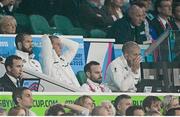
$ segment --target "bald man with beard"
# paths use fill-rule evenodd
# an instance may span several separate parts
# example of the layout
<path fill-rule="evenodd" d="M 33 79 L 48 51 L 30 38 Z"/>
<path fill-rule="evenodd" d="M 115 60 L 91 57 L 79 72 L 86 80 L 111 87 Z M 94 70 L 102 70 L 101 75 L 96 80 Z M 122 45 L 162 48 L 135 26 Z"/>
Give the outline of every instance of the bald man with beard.
<path fill-rule="evenodd" d="M 147 40 L 141 37 L 144 37 L 145 33 L 146 32 L 139 32 L 139 26 L 142 24 L 143 20 L 143 12 L 141 8 L 136 5 L 132 5 L 128 10 L 128 13 L 121 19 L 120 19 L 113 23 L 112 27 L 109 30 L 107 34 L 108 34 L 107 37 L 110 38 L 115 38 L 116 40 L 115 44 L 116 43 L 119 44 L 123 44 L 128 41 L 134 41 L 138 43 L 143 43 L 143 41 Z"/>

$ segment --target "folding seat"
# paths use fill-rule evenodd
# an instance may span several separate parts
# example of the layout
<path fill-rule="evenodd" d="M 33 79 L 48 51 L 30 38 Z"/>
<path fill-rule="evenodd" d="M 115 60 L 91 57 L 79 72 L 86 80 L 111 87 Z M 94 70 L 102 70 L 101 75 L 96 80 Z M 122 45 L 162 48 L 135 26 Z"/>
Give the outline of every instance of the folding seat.
<path fill-rule="evenodd" d="M 60 33 L 61 35 L 61 31 L 59 30 L 55 27 L 50 27 L 47 21 L 43 16 L 37 15 L 31 15 L 30 18 L 31 25 L 32 31 L 34 34 L 47 34 Z"/>

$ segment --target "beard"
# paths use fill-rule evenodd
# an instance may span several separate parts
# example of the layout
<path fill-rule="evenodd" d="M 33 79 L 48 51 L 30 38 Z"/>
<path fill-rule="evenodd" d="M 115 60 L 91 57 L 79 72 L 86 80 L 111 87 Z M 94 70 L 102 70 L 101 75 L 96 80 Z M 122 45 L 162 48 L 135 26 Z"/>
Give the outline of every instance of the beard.
<path fill-rule="evenodd" d="M 28 49 L 23 46 L 22 49 L 23 52 L 29 53 L 30 56 L 33 52 L 31 47 L 31 49 Z"/>
<path fill-rule="evenodd" d="M 100 84 L 102 83 L 102 77 L 98 77 L 100 78 L 93 80 L 95 79 L 90 79 L 94 82 Z"/>

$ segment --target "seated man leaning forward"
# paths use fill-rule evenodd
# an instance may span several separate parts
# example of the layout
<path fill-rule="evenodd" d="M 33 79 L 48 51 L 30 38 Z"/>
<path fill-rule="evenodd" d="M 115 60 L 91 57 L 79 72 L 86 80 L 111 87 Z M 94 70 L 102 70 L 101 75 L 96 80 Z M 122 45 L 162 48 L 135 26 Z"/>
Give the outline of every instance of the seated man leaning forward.
<path fill-rule="evenodd" d="M 87 82 L 84 84 L 83 84 L 81 88 L 83 89 L 81 90 L 92 92 L 111 92 L 111 91 L 106 85 L 102 84 L 102 72 L 101 67 L 99 63 L 95 61 L 90 61 L 89 63 L 85 65 L 84 70 L 85 73 L 87 77 Z"/>
<path fill-rule="evenodd" d="M 78 43 L 66 38 L 56 36 L 52 36 L 44 35 L 42 41 L 42 54 L 43 72 L 47 75 L 51 76 L 52 79 L 57 81 L 60 82 L 61 82 L 70 86 L 73 86 L 80 87 L 80 85 L 70 65 L 71 62 L 74 57 L 75 56 L 78 49 L 79 44 Z M 67 49 L 66 51 L 62 53 L 62 47 L 66 47 Z"/>
<path fill-rule="evenodd" d="M 122 48 L 123 55 L 122 56 L 117 58 L 109 64 L 107 71 L 106 77 L 107 79 L 108 85 L 111 90 L 115 92 L 136 92 L 136 90 L 137 90 L 135 86 L 140 78 L 140 65 L 141 59 L 140 52 L 140 48 L 137 43 L 133 42 L 134 41 L 129 41 L 124 44 Z"/>

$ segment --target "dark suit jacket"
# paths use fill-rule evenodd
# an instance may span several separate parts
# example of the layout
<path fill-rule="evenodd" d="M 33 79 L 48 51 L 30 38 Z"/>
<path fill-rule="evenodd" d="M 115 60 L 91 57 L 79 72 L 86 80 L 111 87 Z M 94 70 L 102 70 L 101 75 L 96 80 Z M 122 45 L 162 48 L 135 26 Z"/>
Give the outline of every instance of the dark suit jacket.
<path fill-rule="evenodd" d="M 167 39 L 161 43 L 159 47 L 159 48 L 158 52 L 159 50 L 158 57 L 159 57 L 158 60 L 161 61 L 169 61 L 169 57 L 168 44 L 168 39 Z M 155 18 L 151 23 L 150 21 L 151 29 L 155 31 L 157 38 L 162 34 L 164 34 L 162 33 L 166 30 L 165 29 L 157 18 Z M 171 26 L 172 31 L 173 30 L 176 30 L 175 26 L 173 24 L 174 22 L 172 18 L 169 18 L 168 21 Z"/>
<path fill-rule="evenodd" d="M 144 25 L 144 23 L 142 23 L 142 25 L 137 27 L 137 26 L 133 28 L 132 28 L 129 17 L 127 16 L 125 16 L 121 19 L 120 19 L 113 23 L 112 27 L 108 30 L 107 37 L 110 38 L 115 38 L 116 42 L 114 43 L 119 44 L 124 44 L 126 42 L 130 41 L 134 41 L 138 43 L 138 44 L 142 44 L 143 42 L 143 41 L 147 40 L 144 30 L 145 30 Z M 143 31 L 144 33 L 142 33 Z"/>
<path fill-rule="evenodd" d="M 112 23 L 111 18 L 108 17 L 104 12 L 104 11 L 94 6 L 85 0 L 80 6 L 79 11 L 79 19 L 80 23 L 84 29 L 89 30 L 93 29 L 97 29 L 97 28 L 102 30 L 106 30 L 107 27 Z"/>
<path fill-rule="evenodd" d="M 0 87 L 4 89 L 4 91 L 10 91 L 10 92 L 16 89 L 16 86 L 14 84 L 7 75 L 6 73 L 4 76 L 0 78 Z"/>

